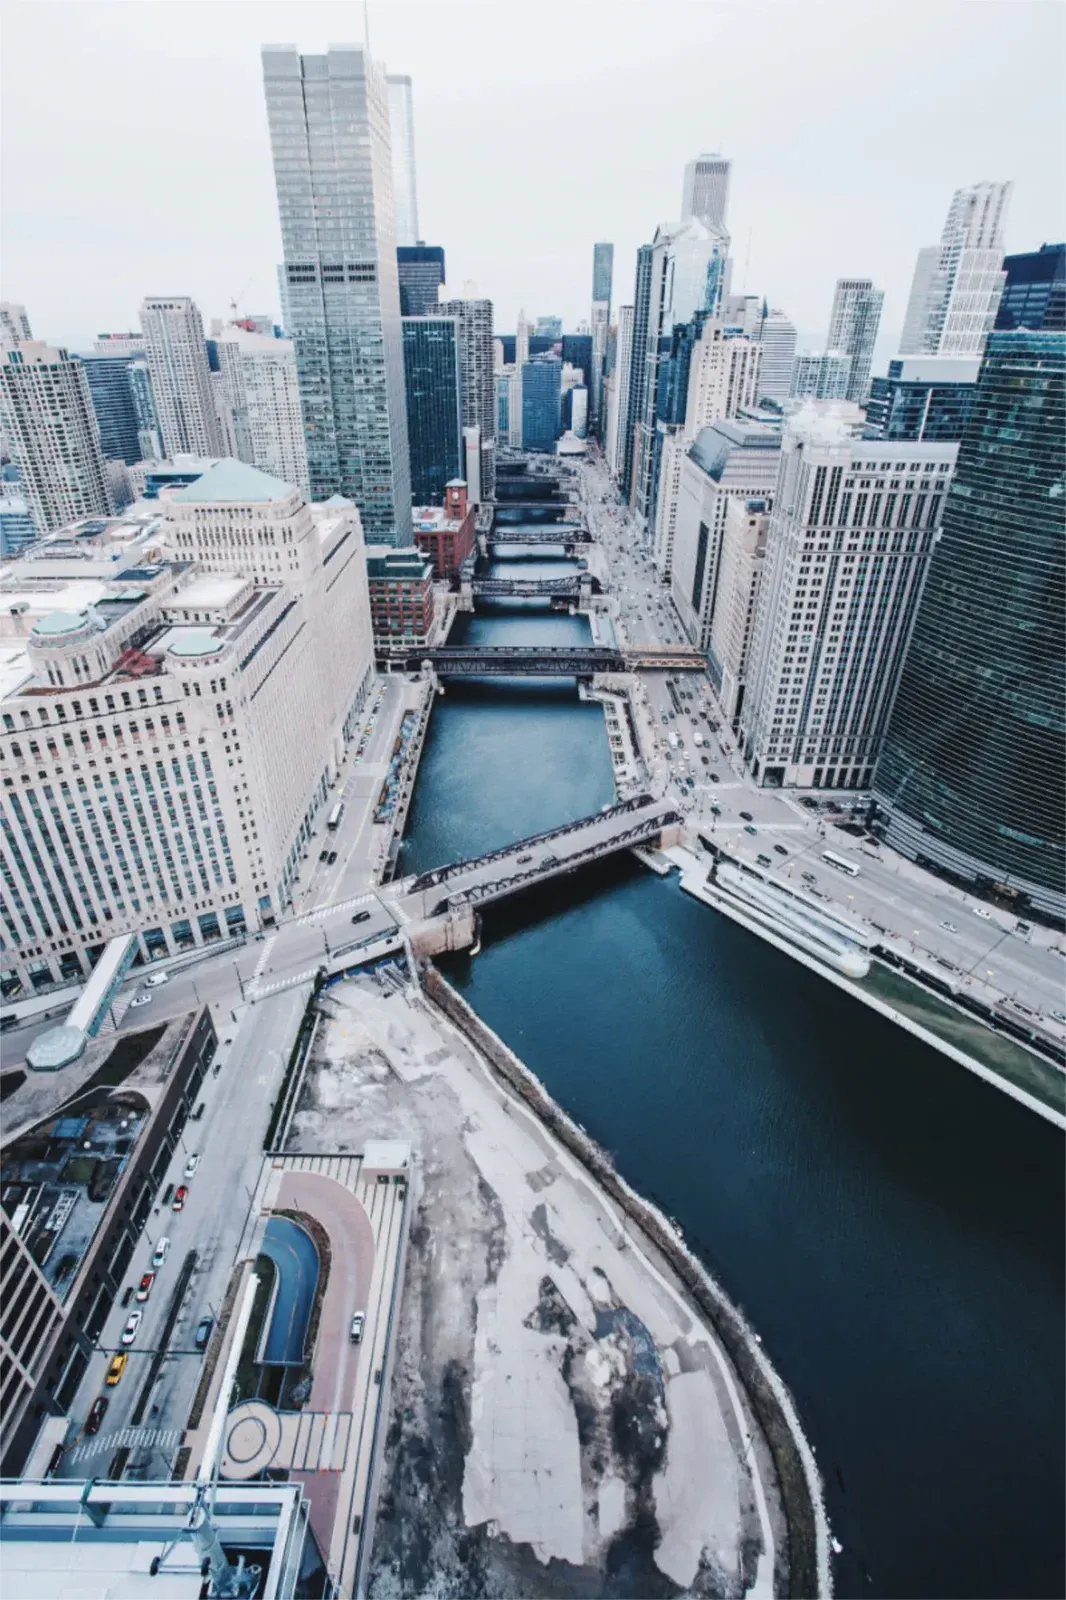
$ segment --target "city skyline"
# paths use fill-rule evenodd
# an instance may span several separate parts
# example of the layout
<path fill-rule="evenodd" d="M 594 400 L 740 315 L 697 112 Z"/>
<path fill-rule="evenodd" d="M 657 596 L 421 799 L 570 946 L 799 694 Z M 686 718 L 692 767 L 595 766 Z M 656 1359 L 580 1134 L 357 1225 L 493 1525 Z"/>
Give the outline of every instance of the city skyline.
<path fill-rule="evenodd" d="M 568 332 L 587 314 L 587 254 L 595 238 L 615 243 L 615 303 L 629 303 L 636 248 L 677 212 L 685 164 L 706 149 L 720 150 L 732 164 L 733 289 L 762 294 L 788 311 L 804 348 L 825 336 L 826 307 L 838 276 L 867 275 L 887 291 L 874 370 L 896 351 L 917 251 L 939 232 L 947 202 L 958 186 L 987 180 L 1015 182 L 1005 248 L 1030 250 L 1062 229 L 1045 198 L 1054 188 L 1054 140 L 1046 137 L 1046 107 L 1029 104 L 1020 85 L 995 84 L 1000 116 L 989 120 L 980 109 L 996 69 L 991 40 L 1005 8 L 942 6 L 922 22 L 928 49 L 897 60 L 907 29 L 889 29 L 863 71 L 861 115 L 874 120 L 890 110 L 902 74 L 915 94 L 938 72 L 936 39 L 951 47 L 957 71 L 938 76 L 917 164 L 897 142 L 883 151 L 842 137 L 855 106 L 811 110 L 803 88 L 806 55 L 843 60 L 859 40 L 860 22 L 840 7 L 822 8 L 818 27 L 801 29 L 783 9 L 772 31 L 760 15 L 725 4 L 686 12 L 690 45 L 720 35 L 740 49 L 759 49 L 765 100 L 778 106 L 763 128 L 754 127 L 726 78 L 709 127 L 697 89 L 700 51 L 658 44 L 676 34 L 663 20 L 620 29 L 595 5 L 568 19 L 571 48 L 558 85 L 545 84 L 535 53 L 505 48 L 513 17 L 467 7 L 477 24 L 471 49 L 454 44 L 464 29 L 413 3 L 369 10 L 370 49 L 379 67 L 412 78 L 420 236 L 447 249 L 452 292 L 471 282 L 496 305 L 496 329 L 510 330 L 523 303 L 532 316 L 560 313 Z M 281 257 L 258 66 L 260 45 L 290 39 L 306 52 L 357 32 L 350 7 L 249 4 L 213 19 L 213 56 L 205 61 L 182 22 L 183 4 L 65 7 L 62 30 L 48 1 L 8 13 L 7 63 L 46 45 L 58 92 L 45 112 L 11 72 L 6 94 L 5 295 L 27 304 L 39 336 L 81 350 L 102 329 L 129 325 L 146 293 L 188 293 L 210 320 L 237 298 L 242 310 L 277 307 L 276 266 Z M 559 96 L 596 95 L 599 123 L 613 134 L 555 191 L 553 205 L 529 252 L 510 248 L 525 219 L 524 187 L 507 182 L 508 165 L 526 167 L 534 150 L 545 179 L 566 158 L 565 139 L 548 135 Z M 456 209 L 462 151 L 473 97 L 496 131 L 478 189 L 494 194 L 491 207 Z M 1054 51 L 1064 26 L 1052 8 L 1011 6 L 1012 36 L 1038 53 Z M 124 172 L 140 196 L 123 216 L 99 206 L 99 172 Z M 90 100 L 114 75 L 121 116 L 89 119 Z M 132 135 L 150 113 L 153 127 L 151 173 L 140 173 Z M 539 97 L 518 122 L 495 114 L 535 78 Z M 74 230 L 83 271 L 71 285 L 57 237 Z M 650 144 L 624 114 L 624 100 L 639 94 L 649 113 L 638 122 L 661 130 Z M 455 102 L 447 62 L 464 66 L 462 105 Z M 595 77 L 580 67 L 600 25 Z M 192 130 L 183 109 L 195 89 L 200 112 Z M 198 229 L 182 224 L 190 204 L 197 205 Z M 216 161 L 219 139 L 230 153 L 223 172 Z M 952 21 L 965 8 L 965 30 Z"/>

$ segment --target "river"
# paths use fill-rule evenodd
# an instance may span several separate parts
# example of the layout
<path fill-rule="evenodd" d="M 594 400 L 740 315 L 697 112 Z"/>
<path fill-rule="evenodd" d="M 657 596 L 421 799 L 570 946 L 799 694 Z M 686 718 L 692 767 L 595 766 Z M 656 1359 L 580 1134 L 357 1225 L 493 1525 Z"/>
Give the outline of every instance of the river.
<path fill-rule="evenodd" d="M 1065 1592 L 1063 1530 L 1063 1152 L 1060 1132 L 777 951 L 623 856 L 487 912 L 482 953 L 445 964 L 468 1000 L 607 1149 L 637 1188 L 659 1201 L 748 1316 L 792 1392 L 824 1475 L 832 1529 L 844 1547 L 834 1569 L 838 1594 L 881 1596 L 1059 1596 Z M 450 685 L 433 714 L 402 855 L 405 870 L 440 864 L 594 810 L 613 795 L 601 710 L 578 701 L 573 685 Z M 461 619 L 462 638 L 488 642 L 587 639 L 585 621 L 531 610 Z"/>

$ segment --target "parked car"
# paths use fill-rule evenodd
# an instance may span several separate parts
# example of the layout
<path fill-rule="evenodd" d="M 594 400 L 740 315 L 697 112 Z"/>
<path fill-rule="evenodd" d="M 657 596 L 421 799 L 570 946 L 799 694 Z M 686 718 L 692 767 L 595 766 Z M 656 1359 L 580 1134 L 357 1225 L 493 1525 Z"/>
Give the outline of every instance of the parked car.
<path fill-rule="evenodd" d="M 337 859 L 339 853 L 335 850 L 329 850 L 327 857 L 327 864 L 332 865 Z"/>
<path fill-rule="evenodd" d="M 85 1421 L 84 1432 L 88 1435 L 94 1435 L 98 1432 L 109 1405 L 109 1399 L 103 1395 L 99 1395 L 94 1401 Z"/>
<path fill-rule="evenodd" d="M 353 1316 L 350 1329 L 350 1342 L 357 1344 L 362 1340 L 365 1325 L 365 1315 L 362 1313 L 358 1313 Z"/>
<path fill-rule="evenodd" d="M 370 919 L 372 912 L 364 909 L 354 914 L 351 919 L 352 924 L 360 924 Z"/>
<path fill-rule="evenodd" d="M 324 849 L 320 853 L 318 859 L 320 863 L 324 863 L 328 861 L 329 851 Z"/>
<path fill-rule="evenodd" d="M 135 1297 L 138 1302 L 143 1302 L 147 1301 L 155 1280 L 156 1275 L 155 1271 L 148 1271 L 142 1275 L 139 1284 L 137 1288 Z"/>
<path fill-rule="evenodd" d="M 183 1184 L 179 1186 L 175 1193 L 171 1208 L 174 1212 L 178 1212 L 183 1209 L 189 1192 L 187 1186 Z"/>
<path fill-rule="evenodd" d="M 132 1345 L 135 1339 L 144 1314 L 141 1310 L 134 1310 L 130 1314 L 125 1323 L 121 1336 L 121 1343 L 127 1346 Z"/>
<path fill-rule="evenodd" d="M 200 1161 L 200 1154 L 193 1152 L 189 1157 L 185 1164 L 183 1171 L 183 1176 L 187 1181 L 194 1176 Z"/>
<path fill-rule="evenodd" d="M 163 1236 L 158 1241 L 152 1259 L 152 1267 L 157 1270 L 163 1266 L 169 1252 L 170 1246 L 170 1241 L 169 1237 Z"/>
<path fill-rule="evenodd" d="M 198 1322 L 194 1337 L 194 1342 L 197 1349 L 202 1351 L 206 1348 L 212 1332 L 214 1319 L 211 1315 L 204 1314 Z"/>
<path fill-rule="evenodd" d="M 106 1375 L 106 1384 L 110 1387 L 117 1385 L 126 1369 L 129 1360 L 127 1352 L 116 1353 L 112 1359 Z"/>

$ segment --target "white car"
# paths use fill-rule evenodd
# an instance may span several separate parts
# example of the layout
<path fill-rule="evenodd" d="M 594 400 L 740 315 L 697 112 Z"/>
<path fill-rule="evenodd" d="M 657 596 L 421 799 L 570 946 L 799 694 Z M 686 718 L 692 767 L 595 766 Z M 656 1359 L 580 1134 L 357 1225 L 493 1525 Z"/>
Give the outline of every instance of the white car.
<path fill-rule="evenodd" d="M 991 920 L 991 914 L 984 906 L 976 905 L 972 908 L 976 915 L 984 920 Z"/>
<path fill-rule="evenodd" d="M 134 997 L 129 1004 L 131 1008 L 142 1007 L 152 1002 L 153 996 L 149 993 L 143 993 Z"/>
<path fill-rule="evenodd" d="M 121 1335 L 121 1343 L 126 1346 L 132 1345 L 136 1336 L 144 1314 L 142 1310 L 134 1310 L 129 1314 Z"/>
<path fill-rule="evenodd" d="M 183 1179 L 188 1180 L 194 1176 L 199 1163 L 200 1157 L 199 1153 L 194 1153 L 189 1156 L 183 1170 Z"/>
<path fill-rule="evenodd" d="M 165 972 L 161 972 L 149 975 L 145 981 L 147 987 L 155 988 L 169 982 L 169 974 Z"/>

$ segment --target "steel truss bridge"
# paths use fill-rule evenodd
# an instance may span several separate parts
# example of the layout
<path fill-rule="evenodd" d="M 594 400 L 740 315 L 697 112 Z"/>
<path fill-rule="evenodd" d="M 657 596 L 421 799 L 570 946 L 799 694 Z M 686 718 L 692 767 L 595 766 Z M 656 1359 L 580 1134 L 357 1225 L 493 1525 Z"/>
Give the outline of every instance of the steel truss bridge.
<path fill-rule="evenodd" d="M 587 573 L 576 573 L 557 578 L 473 578 L 469 584 L 469 590 L 476 597 L 492 598 L 503 597 L 530 598 L 579 598 L 582 590 L 599 593 L 601 587 L 599 581 Z"/>
<path fill-rule="evenodd" d="M 543 524 L 521 530 L 517 525 L 501 524 L 484 536 L 487 546 L 514 544 L 519 545 L 544 545 L 549 546 L 585 544 L 593 542 L 591 533 L 584 525 L 559 523 L 555 524 Z"/>
<path fill-rule="evenodd" d="M 694 650 L 648 647 L 624 650 L 603 646 L 445 646 L 392 659 L 392 665 L 416 673 L 427 663 L 440 676 L 490 677 L 494 676 L 589 677 L 602 673 L 625 673 L 643 670 L 677 672 L 704 671 L 706 659 Z"/>

